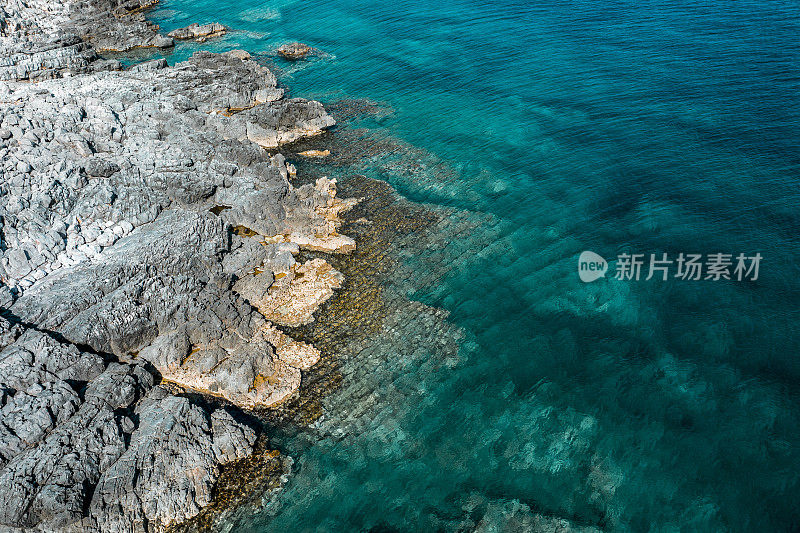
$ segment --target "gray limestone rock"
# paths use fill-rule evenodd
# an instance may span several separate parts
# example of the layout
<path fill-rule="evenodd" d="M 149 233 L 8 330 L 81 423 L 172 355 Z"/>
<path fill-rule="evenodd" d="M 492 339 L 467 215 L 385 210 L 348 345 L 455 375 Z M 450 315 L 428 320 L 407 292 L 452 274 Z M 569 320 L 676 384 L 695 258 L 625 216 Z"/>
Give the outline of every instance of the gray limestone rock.
<path fill-rule="evenodd" d="M 86 0 L 79 2 L 71 2 L 69 13 L 70 21 L 65 25 L 65 29 L 85 39 L 99 51 L 125 51 L 137 48 L 157 47 L 162 48 L 169 47 L 174 44 L 172 39 L 158 34 L 157 27 L 146 19 L 141 11 L 156 4 L 158 0 L 131 0 L 123 2 L 116 0 Z"/>
<path fill-rule="evenodd" d="M 98 157 L 88 157 L 84 164 L 84 170 L 88 176 L 107 178 L 120 170 L 120 166 L 111 161 Z"/>
<path fill-rule="evenodd" d="M 50 336 L 0 319 L 0 331 L 4 346 L 0 354 L 0 389 L 2 400 L 0 416 L 0 526 L 11 528 L 33 528 L 40 531 L 69 530 L 114 532 L 121 531 L 157 531 L 172 522 L 188 519 L 210 502 L 211 490 L 222 465 L 251 454 L 256 433 L 221 410 L 208 413 L 185 398 L 175 397 L 154 385 L 155 377 L 140 364 L 105 363 L 102 358 L 55 340 Z"/>
<path fill-rule="evenodd" d="M 310 233 L 324 232 L 330 223 L 317 211 L 329 198 L 309 185 L 296 189 L 290 184 L 283 156 L 270 157 L 248 138 L 225 139 L 206 114 L 231 123 L 257 121 L 277 144 L 313 134 L 333 123 L 320 104 L 299 99 L 258 102 L 257 95 L 276 89 L 274 76 L 261 66 L 233 55 L 200 53 L 173 68 L 132 71 L 40 83 L 51 101 L 39 101 L 40 91 L 18 86 L 14 96 L 28 103 L 16 123 L 36 122 L 56 132 L 46 149 L 56 155 L 21 182 L 20 191 L 33 190 L 30 203 L 7 204 L 6 232 L 8 248 L 1 262 L 17 298 L 10 309 L 23 320 L 63 335 L 67 340 L 124 358 L 139 352 L 161 372 L 180 383 L 219 394 L 244 405 L 277 400 L 298 385 L 297 373 L 275 362 L 274 349 L 259 336 L 265 321 L 231 288 L 237 278 L 256 268 L 269 270 L 287 262 L 270 263 L 261 246 L 232 246 L 233 228 L 263 236 L 286 234 L 304 228 Z M 161 353 L 147 348 L 178 331 L 185 332 L 189 348 Z M 213 115 L 214 108 L 248 107 L 232 116 Z M 39 174 L 50 171 L 64 178 L 38 185 Z M 272 279 L 270 271 L 255 280 L 263 294 Z M 15 146 L 16 155 L 26 157 L 31 149 Z M 227 206 L 217 216 L 210 211 L 213 206 Z"/>
<path fill-rule="evenodd" d="M 155 70 L 166 68 L 169 66 L 167 61 L 163 58 L 160 58 L 152 60 L 143 62 L 132 66 L 129 70 L 136 72 Z"/>
<path fill-rule="evenodd" d="M 210 23 L 201 25 L 194 23 L 186 27 L 174 30 L 167 35 L 174 39 L 184 40 L 191 39 L 204 40 L 210 37 L 223 35 L 226 31 L 226 27 L 218 23 Z"/>
<path fill-rule="evenodd" d="M 125 532 L 148 529 L 159 530 L 172 523 L 183 521 L 193 516 L 211 501 L 213 483 L 217 476 L 219 465 L 250 455 L 256 434 L 251 430 L 237 423 L 225 411 L 215 411 L 210 415 L 184 398 L 168 396 L 146 402 L 138 413 L 139 427 L 131 436 L 130 445 L 114 464 L 104 472 L 95 489 L 89 508 L 90 515 L 104 530 Z"/>
<path fill-rule="evenodd" d="M 267 152 L 335 125 L 319 102 L 286 98 L 273 73 L 239 50 L 220 54 L 201 52 L 171 67 L 162 58 L 123 70 L 120 61 L 102 59 L 97 51 L 172 45 L 140 12 L 154 0 L 9 0 L 0 7 L 0 306 L 7 319 L 0 320 L 0 528 L 29 528 L 40 531 L 154 531 L 195 515 L 209 500 L 220 466 L 250 454 L 256 433 L 224 411 L 210 412 L 155 385 L 160 378 L 223 397 L 242 407 L 273 404 L 290 395 L 300 384 L 300 366 L 286 351 L 286 342 L 235 289 L 236 283 L 248 283 L 246 294 L 266 294 L 273 282 L 273 273 L 291 270 L 296 243 L 267 244 L 293 234 L 324 235 L 335 230 L 323 211 L 333 203 L 333 193 L 291 184 L 284 158 Z M 220 32 L 216 24 L 188 30 L 197 39 Z"/>

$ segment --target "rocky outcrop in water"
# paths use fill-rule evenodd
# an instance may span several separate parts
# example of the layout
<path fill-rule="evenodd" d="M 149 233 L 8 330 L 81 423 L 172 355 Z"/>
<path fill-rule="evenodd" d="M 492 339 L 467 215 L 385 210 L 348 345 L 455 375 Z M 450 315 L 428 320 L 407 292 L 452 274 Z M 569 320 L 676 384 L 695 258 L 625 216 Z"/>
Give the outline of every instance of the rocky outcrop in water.
<path fill-rule="evenodd" d="M 294 42 L 281 45 L 277 51 L 278 55 L 286 59 L 293 61 L 303 59 L 311 53 L 313 49 L 309 45 L 298 42 Z"/>
<path fill-rule="evenodd" d="M 0 307 L 5 318 L 0 323 L 0 525 L 47 530 L 154 531 L 196 515 L 209 502 L 219 466 L 249 455 L 256 434 L 222 409 L 210 412 L 158 386 L 160 379 L 221 397 L 243 408 L 277 404 L 297 392 L 303 372 L 319 360 L 318 350 L 281 332 L 278 325 L 295 323 L 278 307 L 288 305 L 303 322 L 341 285 L 341 276 L 320 258 L 300 265 L 294 258 L 301 248 L 342 253 L 354 249 L 353 240 L 338 233 L 339 214 L 355 202 L 337 199 L 334 179 L 296 187 L 289 181 L 291 167 L 276 150 L 285 143 L 318 134 L 335 123 L 318 102 L 285 98 L 273 74 L 240 51 L 218 54 L 201 52 L 171 68 L 162 58 L 122 71 L 119 62 L 100 59 L 95 50 L 167 45 L 140 13 L 150 2 L 10 0 L 0 12 L 0 174 Z"/>
<path fill-rule="evenodd" d="M 193 39 L 203 43 L 208 38 L 220 36 L 225 34 L 227 30 L 224 26 L 218 23 L 212 23 L 200 25 L 196 22 L 186 27 L 177 29 L 168 33 L 168 37 L 181 40 L 189 40 Z"/>

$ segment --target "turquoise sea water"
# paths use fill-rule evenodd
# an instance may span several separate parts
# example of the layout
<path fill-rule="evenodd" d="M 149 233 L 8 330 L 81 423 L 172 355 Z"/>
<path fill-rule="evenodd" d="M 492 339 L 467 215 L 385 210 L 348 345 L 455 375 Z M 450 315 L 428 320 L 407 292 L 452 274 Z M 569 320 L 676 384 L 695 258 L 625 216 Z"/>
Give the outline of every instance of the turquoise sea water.
<path fill-rule="evenodd" d="M 293 95 L 330 102 L 362 98 L 392 109 L 393 113 L 359 124 L 420 154 L 421 167 L 382 165 L 358 170 L 387 181 L 410 200 L 446 208 L 454 217 L 405 254 L 394 289 L 419 302 L 449 311 L 448 326 L 459 331 L 457 355 L 441 356 L 425 327 L 410 319 L 397 327 L 393 339 L 375 338 L 369 380 L 374 390 L 358 421 L 336 422 L 336 408 L 367 400 L 346 386 L 327 405 L 329 425 L 276 436 L 274 441 L 296 458 L 296 472 L 268 509 L 233 523 L 234 531 L 421 531 L 466 529 L 481 521 L 500 530 L 515 530 L 501 519 L 516 507 L 611 531 L 796 531 L 800 526 L 800 272 L 795 261 L 800 255 L 800 4 L 794 1 L 524 2 L 518 0 L 372 1 L 164 0 L 151 15 L 166 31 L 194 22 L 221 22 L 235 31 L 201 47 L 215 52 L 240 47 L 268 57 Z M 621 253 L 739 253 L 763 255 L 757 281 L 617 280 L 611 275 L 587 285 L 578 278 L 577 257 L 589 249 L 612 261 Z M 276 46 L 298 39 L 325 53 L 301 64 L 273 59 Z M 168 60 L 182 60 L 201 46 L 181 43 Z"/>

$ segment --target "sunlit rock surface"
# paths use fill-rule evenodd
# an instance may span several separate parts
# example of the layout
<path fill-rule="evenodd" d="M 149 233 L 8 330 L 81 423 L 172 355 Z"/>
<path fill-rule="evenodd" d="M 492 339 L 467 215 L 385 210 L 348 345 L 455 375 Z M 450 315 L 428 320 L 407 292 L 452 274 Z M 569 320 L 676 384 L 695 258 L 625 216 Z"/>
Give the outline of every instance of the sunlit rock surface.
<path fill-rule="evenodd" d="M 157 531 L 191 518 L 212 501 L 213 487 L 222 466 L 250 455 L 257 433 L 225 410 L 205 408 L 158 385 L 160 381 L 223 398 L 244 409 L 274 405 L 298 391 L 302 374 L 321 357 L 317 348 L 289 337 L 278 325 L 305 322 L 343 280 L 322 258 L 299 264 L 293 258 L 301 246 L 340 252 L 356 243 L 337 233 L 339 212 L 350 202 L 336 198 L 333 180 L 295 188 L 282 154 L 264 151 L 319 133 L 335 123 L 319 102 L 285 98 L 273 74 L 240 50 L 222 54 L 200 52 L 171 68 L 162 58 L 123 70 L 120 61 L 100 59 L 96 51 L 172 45 L 140 12 L 154 2 L 9 0 L 0 9 L 0 304 L 4 318 L 0 325 L 0 527 L 48 531 Z M 273 309 L 267 318 L 253 303 L 278 293 L 291 312 Z M 221 31 L 214 25 L 189 29 L 201 39 Z M 298 273 L 309 277 L 299 285 Z"/>

